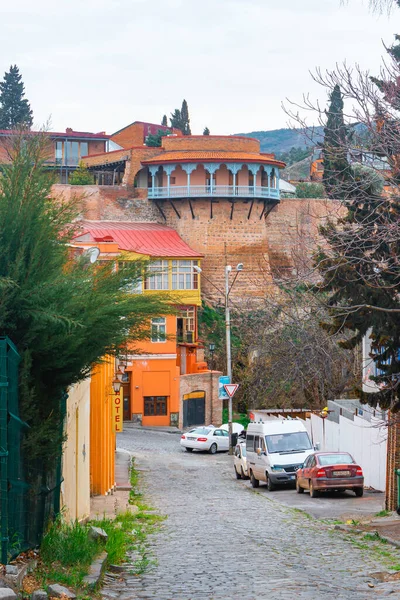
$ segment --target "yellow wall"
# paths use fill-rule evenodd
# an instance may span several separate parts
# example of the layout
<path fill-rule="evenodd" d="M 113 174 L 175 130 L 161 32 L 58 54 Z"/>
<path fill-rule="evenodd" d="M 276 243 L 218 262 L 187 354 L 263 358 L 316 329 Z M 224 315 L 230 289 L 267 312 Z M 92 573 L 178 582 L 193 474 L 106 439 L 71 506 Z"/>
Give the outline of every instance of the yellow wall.
<path fill-rule="evenodd" d="M 90 390 L 91 403 L 90 420 L 90 474 L 91 494 L 96 495 L 105 495 L 115 486 L 115 456 L 116 438 L 113 423 L 113 397 L 112 382 L 114 375 L 115 361 L 113 357 L 106 357 L 104 362 L 93 369 Z"/>
<path fill-rule="evenodd" d="M 66 518 L 72 520 L 81 520 L 87 518 L 90 513 L 90 377 L 82 382 L 71 387 L 68 393 L 67 405 L 66 432 L 67 438 L 63 451 L 63 482 L 61 488 L 61 500 L 65 513 Z"/>

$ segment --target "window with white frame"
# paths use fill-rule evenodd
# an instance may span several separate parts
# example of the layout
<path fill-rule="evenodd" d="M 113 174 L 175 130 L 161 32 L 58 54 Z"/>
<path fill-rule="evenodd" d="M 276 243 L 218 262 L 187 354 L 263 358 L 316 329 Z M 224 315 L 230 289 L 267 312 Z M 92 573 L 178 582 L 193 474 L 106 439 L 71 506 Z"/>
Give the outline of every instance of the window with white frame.
<path fill-rule="evenodd" d="M 163 317 L 160 317 L 151 319 L 151 342 L 166 342 L 166 319 Z"/>
<path fill-rule="evenodd" d="M 149 274 L 145 281 L 145 289 L 150 290 L 169 290 L 168 279 L 168 260 L 156 260 L 151 262 L 148 268 Z"/>
<path fill-rule="evenodd" d="M 134 294 L 135 293 L 142 293 L 142 285 L 143 281 L 141 276 L 133 276 L 132 272 L 134 265 L 131 261 L 119 261 L 118 264 L 119 269 L 125 269 L 130 272 L 128 276 L 127 272 L 126 283 L 124 287 L 126 292 Z M 136 275 L 136 273 L 133 274 Z"/>
<path fill-rule="evenodd" d="M 194 270 L 194 266 L 198 266 L 198 261 L 190 260 L 172 260 L 172 289 L 175 290 L 198 289 L 198 273 Z"/>
<path fill-rule="evenodd" d="M 177 318 L 177 338 L 178 342 L 184 342 L 193 343 L 195 340 L 195 307 L 190 307 L 186 308 L 182 308 L 178 311 Z"/>

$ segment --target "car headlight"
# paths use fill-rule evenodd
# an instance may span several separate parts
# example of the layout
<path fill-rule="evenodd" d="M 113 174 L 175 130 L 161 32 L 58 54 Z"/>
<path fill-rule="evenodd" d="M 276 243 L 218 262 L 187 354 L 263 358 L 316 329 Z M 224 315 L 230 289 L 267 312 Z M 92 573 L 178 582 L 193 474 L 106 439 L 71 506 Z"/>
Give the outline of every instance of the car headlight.
<path fill-rule="evenodd" d="M 284 468 L 280 467 L 272 466 L 271 469 L 272 471 L 277 472 L 284 472 Z"/>

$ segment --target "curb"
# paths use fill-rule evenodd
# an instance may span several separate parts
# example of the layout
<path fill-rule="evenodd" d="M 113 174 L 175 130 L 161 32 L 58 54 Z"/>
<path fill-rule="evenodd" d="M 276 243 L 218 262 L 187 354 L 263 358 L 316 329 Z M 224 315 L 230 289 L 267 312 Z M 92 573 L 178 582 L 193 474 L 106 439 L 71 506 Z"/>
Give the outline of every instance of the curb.
<path fill-rule="evenodd" d="M 89 569 L 88 575 L 83 578 L 83 583 L 92 589 L 96 588 L 99 583 L 106 566 L 108 556 L 107 552 L 103 551 L 98 558 L 94 560 Z"/>
<path fill-rule="evenodd" d="M 380 534 L 378 530 L 366 531 L 358 529 L 354 529 L 350 526 L 342 525 L 335 525 L 334 528 L 336 530 L 340 530 L 348 533 L 351 532 L 364 535 L 377 535 L 382 542 L 387 543 L 397 548 L 400 548 L 400 542 L 397 541 L 389 537 L 383 536 Z"/>

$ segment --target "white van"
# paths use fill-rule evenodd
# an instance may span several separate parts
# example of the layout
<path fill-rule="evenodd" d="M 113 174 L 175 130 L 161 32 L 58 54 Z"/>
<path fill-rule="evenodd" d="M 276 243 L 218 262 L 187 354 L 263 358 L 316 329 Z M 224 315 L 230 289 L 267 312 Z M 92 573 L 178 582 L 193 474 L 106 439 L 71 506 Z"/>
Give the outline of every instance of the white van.
<path fill-rule="evenodd" d="M 299 419 L 283 419 L 274 418 L 265 422 L 249 423 L 247 430 L 246 443 L 248 475 L 253 487 L 259 487 L 259 481 L 266 481 L 269 491 L 273 491 L 277 485 L 295 483 L 296 471 L 304 462 L 307 457 L 315 451 L 313 447 L 304 423 Z"/>

